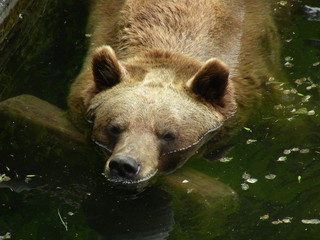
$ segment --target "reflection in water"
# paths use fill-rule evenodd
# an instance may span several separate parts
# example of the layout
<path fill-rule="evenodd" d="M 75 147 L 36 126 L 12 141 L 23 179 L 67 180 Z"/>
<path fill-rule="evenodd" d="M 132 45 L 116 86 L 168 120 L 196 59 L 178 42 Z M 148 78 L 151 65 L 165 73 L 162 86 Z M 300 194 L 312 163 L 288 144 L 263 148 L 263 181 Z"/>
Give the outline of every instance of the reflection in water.
<path fill-rule="evenodd" d="M 174 224 L 171 202 L 171 198 L 168 193 L 159 189 L 159 188 L 152 187 L 137 195 L 122 195 L 115 191 L 101 192 L 100 188 L 97 193 L 92 195 L 95 197 L 90 197 L 83 203 L 83 207 L 87 220 L 88 225 L 96 231 L 100 235 L 101 239 L 112 240 L 121 240 L 125 239 L 140 240 L 159 240 L 166 239 L 173 227 L 173 222 Z"/>
<path fill-rule="evenodd" d="M 184 187 L 175 188 L 170 184 L 160 189 L 154 186 L 137 195 L 125 195 L 114 190 L 104 184 L 98 185 L 105 180 L 96 169 L 102 169 L 104 163 L 92 153 L 77 149 L 64 150 L 64 146 L 53 144 L 48 134 L 40 131 L 28 131 L 29 127 L 19 121 L 10 121 L 17 128 L 11 128 L 1 122 L 0 143 L 0 174 L 6 173 L 13 179 L 18 175 L 18 181 L 13 180 L 0 183 L 0 237 L 10 231 L 13 239 L 29 239 L 37 234 L 39 239 L 119 239 L 123 238 L 134 239 L 181 239 L 257 240 L 276 239 L 319 239 L 319 225 L 306 225 L 300 220 L 319 219 L 320 174 L 319 157 L 320 148 L 319 143 L 319 49 L 318 0 L 311 0 L 307 7 L 300 1 L 292 2 L 293 7 L 286 1 L 281 1 L 285 6 L 277 5 L 276 9 L 286 12 L 277 18 L 284 26 L 280 28 L 285 53 L 282 58 L 289 56 L 294 65 L 287 69 L 289 74 L 291 84 L 287 83 L 282 86 L 284 90 L 289 90 L 290 94 L 285 96 L 291 101 L 286 105 L 273 106 L 273 102 L 267 102 L 260 111 L 253 107 L 257 114 L 248 125 L 252 131 L 241 131 L 234 140 L 234 147 L 229 142 L 231 133 L 227 131 L 219 133 L 211 146 L 200 150 L 208 160 L 213 160 L 219 158 L 231 149 L 228 155 L 232 161 L 228 163 L 208 163 L 196 158 L 186 164 L 210 176 L 214 176 L 233 187 L 239 194 L 240 205 L 238 209 L 226 217 L 233 205 L 222 201 L 218 208 L 221 211 L 210 211 L 206 200 L 190 186 L 190 177 L 184 177 L 175 182 Z M 72 56 L 71 52 L 64 54 L 74 46 L 83 50 L 74 40 L 81 38 L 80 34 L 72 36 L 67 34 L 79 28 L 79 21 L 69 25 L 73 19 L 83 20 L 83 15 L 76 11 L 69 11 L 67 5 L 52 12 L 62 14 L 58 17 L 46 11 L 38 25 L 31 25 L 35 31 L 35 39 L 29 34 L 24 34 L 31 41 L 26 43 L 26 38 L 15 37 L 5 52 L 1 51 L 9 59 L 0 59 L 1 65 L 6 68 L 1 70 L 1 100 L 21 93 L 29 92 L 62 107 L 66 91 L 66 78 L 72 78 L 78 68 L 69 67 L 77 64 L 65 57 L 61 62 L 61 56 Z M 259 180 L 246 191 L 241 190 L 242 176 L 244 172 L 251 174 Z M 68 233 L 56 213 L 59 208 L 63 219 L 68 225 Z M 56 34 L 48 30 L 61 29 L 68 26 L 66 33 Z M 303 103 L 293 88 L 310 99 Z M 309 149 L 309 152 L 292 151 L 289 155 L 288 149 L 299 149 Z M 26 174 L 37 175 L 26 183 L 25 178 Z M 202 190 L 212 189 L 216 183 L 208 186 L 200 186 Z M 26 23 L 32 14 L 25 14 L 22 22 Z M 277 177 L 273 180 L 265 179 L 271 174 Z M 291 223 L 279 222 L 284 219 L 290 219 Z M 314 116 L 303 114 L 313 110 Z M 63 36 L 60 42 L 56 40 L 55 36 Z M 59 24 L 51 19 L 62 19 Z M 276 161 L 285 156 L 287 161 Z M 66 74 L 67 69 L 72 69 L 73 73 Z M 262 220 L 261 216 L 268 216 L 269 219 Z M 56 24 L 48 28 L 48 22 Z M 271 84 L 283 84 L 275 80 Z M 57 98 L 57 92 L 65 92 Z M 37 39 L 36 52 L 33 44 Z M 25 47 L 21 50 L 16 47 L 21 45 Z M 200 181 L 193 181 L 195 187 Z M 256 141 L 249 144 L 250 139 Z M 46 1 L 36 1 L 41 4 Z M 69 40 L 67 45 L 65 35 Z M 62 145 L 68 145 L 64 140 Z M 80 14 L 76 18 L 73 14 Z M 75 215 L 68 215 L 68 211 Z"/>

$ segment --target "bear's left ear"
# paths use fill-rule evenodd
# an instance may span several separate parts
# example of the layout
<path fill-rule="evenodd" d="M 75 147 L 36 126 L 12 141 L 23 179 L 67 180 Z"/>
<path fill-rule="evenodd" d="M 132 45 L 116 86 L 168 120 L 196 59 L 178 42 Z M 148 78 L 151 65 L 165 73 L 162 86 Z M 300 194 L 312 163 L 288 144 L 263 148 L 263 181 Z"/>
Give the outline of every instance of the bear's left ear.
<path fill-rule="evenodd" d="M 217 59 L 213 58 L 207 61 L 200 69 L 191 79 L 187 81 L 186 86 L 190 91 L 199 96 L 209 103 L 220 106 L 220 107 L 224 107 L 225 103 L 223 99 L 226 93 L 228 85 L 229 72 L 228 68 L 224 63 Z"/>
<path fill-rule="evenodd" d="M 119 83 L 123 77 L 125 73 L 125 69 L 118 60 L 113 49 L 109 46 L 102 46 L 97 49 L 94 53 L 92 59 L 92 71 L 96 88 L 96 92 L 99 92 L 105 89 L 110 88 Z"/>

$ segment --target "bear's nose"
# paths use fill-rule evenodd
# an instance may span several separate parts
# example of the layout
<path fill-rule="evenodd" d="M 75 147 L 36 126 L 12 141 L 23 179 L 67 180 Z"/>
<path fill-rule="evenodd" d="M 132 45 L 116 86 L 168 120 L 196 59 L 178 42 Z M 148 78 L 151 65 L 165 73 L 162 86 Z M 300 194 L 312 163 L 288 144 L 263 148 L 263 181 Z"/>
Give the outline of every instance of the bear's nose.
<path fill-rule="evenodd" d="M 128 179 L 132 179 L 137 176 L 138 173 L 140 169 L 140 165 L 132 158 L 127 156 L 123 156 L 119 155 L 121 156 L 116 156 L 110 161 L 109 166 L 110 171 L 112 175 Z"/>

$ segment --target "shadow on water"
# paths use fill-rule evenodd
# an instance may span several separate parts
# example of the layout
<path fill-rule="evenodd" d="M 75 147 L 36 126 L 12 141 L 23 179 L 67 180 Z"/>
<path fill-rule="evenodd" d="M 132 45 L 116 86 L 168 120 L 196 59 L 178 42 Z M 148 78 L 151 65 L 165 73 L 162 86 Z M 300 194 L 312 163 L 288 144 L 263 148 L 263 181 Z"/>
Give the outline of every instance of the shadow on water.
<path fill-rule="evenodd" d="M 318 222 L 320 218 L 320 121 L 319 117 L 320 35 L 320 6 L 317 0 L 303 1 L 279 1 L 275 7 L 275 16 L 278 23 L 283 51 L 281 62 L 288 77 L 288 83 L 277 79 L 269 83 L 279 85 L 283 93 L 283 103 L 271 102 L 267 99 L 230 143 L 206 155 L 208 159 L 222 159 L 213 163 L 204 161 L 202 157 L 194 156 L 184 167 L 172 175 L 160 177 L 157 182 L 142 191 L 116 188 L 108 184 L 100 173 L 104 165 L 99 154 L 83 143 L 82 137 L 74 135 L 71 142 L 62 137 L 67 133 L 62 130 L 57 134 L 16 118 L 9 122 L 0 117 L 1 128 L 0 137 L 0 239 L 9 232 L 13 239 L 223 239 L 319 239 L 320 233 Z M 80 69 L 81 59 L 85 52 L 85 29 L 88 1 L 37 1 L 26 1 L 20 0 L 11 18 L 1 25 L 0 32 L 0 101 L 24 93 L 37 96 L 60 107 L 65 107 L 65 99 L 68 89 L 66 82 L 70 82 Z"/>

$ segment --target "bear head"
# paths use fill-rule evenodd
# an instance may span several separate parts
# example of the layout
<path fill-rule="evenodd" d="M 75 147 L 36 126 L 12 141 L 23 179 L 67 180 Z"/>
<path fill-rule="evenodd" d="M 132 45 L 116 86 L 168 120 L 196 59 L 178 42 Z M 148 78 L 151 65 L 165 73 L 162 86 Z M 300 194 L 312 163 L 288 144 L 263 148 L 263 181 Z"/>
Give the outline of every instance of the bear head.
<path fill-rule="evenodd" d="M 232 84 L 229 78 L 228 68 L 219 59 L 209 59 L 205 64 L 182 55 L 163 51 L 154 51 L 124 60 L 119 60 L 110 46 L 103 46 L 95 50 L 92 56 L 92 82 L 85 91 L 85 103 L 87 110 L 87 120 L 93 123 L 92 134 L 92 140 L 108 152 L 105 168 L 105 174 L 110 181 L 125 183 L 139 183 L 147 181 L 158 172 L 164 173 L 172 171 L 183 164 L 202 144 L 220 129 L 226 119 L 233 115 L 236 109 Z"/>

